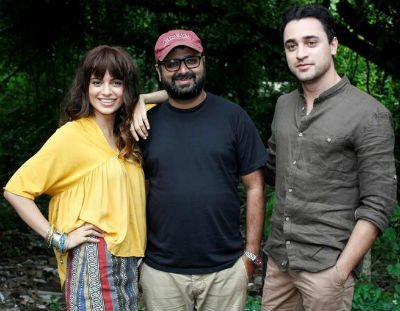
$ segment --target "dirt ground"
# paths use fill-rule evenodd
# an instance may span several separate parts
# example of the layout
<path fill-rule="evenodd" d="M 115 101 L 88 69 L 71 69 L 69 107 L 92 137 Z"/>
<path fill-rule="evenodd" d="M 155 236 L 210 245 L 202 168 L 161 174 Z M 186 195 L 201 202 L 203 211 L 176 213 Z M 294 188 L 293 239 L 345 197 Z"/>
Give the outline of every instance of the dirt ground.
<path fill-rule="evenodd" d="M 28 233 L 23 233 L 16 231 L 0 232 L 0 310 L 4 311 L 19 310 L 63 310 L 62 300 L 63 301 L 54 255 L 52 255 L 52 251 L 46 248 L 41 238 L 32 232 Z"/>

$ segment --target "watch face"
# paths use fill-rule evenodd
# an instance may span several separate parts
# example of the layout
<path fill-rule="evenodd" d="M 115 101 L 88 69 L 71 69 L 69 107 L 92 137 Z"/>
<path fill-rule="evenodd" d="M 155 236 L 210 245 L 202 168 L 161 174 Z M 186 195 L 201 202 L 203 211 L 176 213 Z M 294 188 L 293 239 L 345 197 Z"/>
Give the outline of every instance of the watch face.
<path fill-rule="evenodd" d="M 258 265 L 262 265 L 262 258 L 260 256 L 256 256 L 258 257 L 253 261 L 255 265 L 260 266 Z"/>

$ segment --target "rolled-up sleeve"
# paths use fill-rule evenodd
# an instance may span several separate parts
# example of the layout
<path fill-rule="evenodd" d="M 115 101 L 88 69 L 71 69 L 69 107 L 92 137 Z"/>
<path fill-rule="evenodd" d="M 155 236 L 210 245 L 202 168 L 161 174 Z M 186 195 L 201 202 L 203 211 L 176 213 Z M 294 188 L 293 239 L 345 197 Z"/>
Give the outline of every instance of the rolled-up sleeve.
<path fill-rule="evenodd" d="M 379 228 L 381 232 L 387 227 L 396 201 L 396 195 L 397 179 L 395 167 L 394 150 L 394 135 L 391 115 L 390 112 L 381 110 L 374 113 L 373 115 L 356 137 L 355 146 L 358 162 L 359 185 L 360 195 L 359 206 L 355 213 L 356 220 L 361 219 L 370 221 Z"/>

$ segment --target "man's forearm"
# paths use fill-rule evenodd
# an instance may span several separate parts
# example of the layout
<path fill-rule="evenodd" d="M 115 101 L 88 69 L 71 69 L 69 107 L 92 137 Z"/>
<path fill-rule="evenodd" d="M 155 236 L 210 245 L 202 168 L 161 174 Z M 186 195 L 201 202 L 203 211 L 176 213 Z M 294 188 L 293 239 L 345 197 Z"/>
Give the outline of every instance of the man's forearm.
<path fill-rule="evenodd" d="M 343 279 L 346 279 L 348 276 L 357 265 L 372 245 L 374 241 L 379 233 L 379 229 L 372 223 L 365 220 L 361 219 L 357 221 L 349 240 L 344 249 L 337 262 L 337 268 Z"/>
<path fill-rule="evenodd" d="M 250 174 L 243 178 L 247 191 L 247 196 L 246 203 L 247 201 L 246 218 L 246 244 L 245 248 L 249 251 L 256 254 L 260 253 L 261 241 L 263 236 L 264 224 L 265 207 L 264 184 L 262 175 L 261 170 L 257 170 L 257 171 Z"/>
<path fill-rule="evenodd" d="M 144 103 L 147 104 L 161 103 L 167 100 L 168 100 L 168 93 L 164 90 L 159 90 L 161 91 L 157 91 L 150 93 L 143 94 L 139 95 L 142 97 Z"/>

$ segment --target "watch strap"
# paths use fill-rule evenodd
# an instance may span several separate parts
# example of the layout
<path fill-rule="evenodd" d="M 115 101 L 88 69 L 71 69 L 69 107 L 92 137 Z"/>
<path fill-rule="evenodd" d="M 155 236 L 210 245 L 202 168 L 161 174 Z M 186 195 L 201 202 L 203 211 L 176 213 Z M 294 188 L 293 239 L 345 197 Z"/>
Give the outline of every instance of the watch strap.
<path fill-rule="evenodd" d="M 258 256 L 255 254 L 249 251 L 245 250 L 244 253 L 244 255 L 248 258 L 253 262 L 255 262 Z"/>

